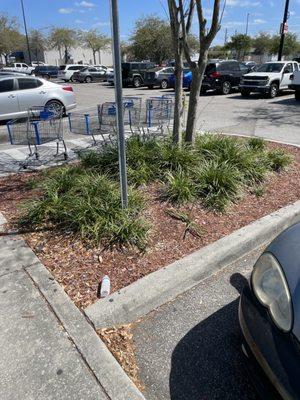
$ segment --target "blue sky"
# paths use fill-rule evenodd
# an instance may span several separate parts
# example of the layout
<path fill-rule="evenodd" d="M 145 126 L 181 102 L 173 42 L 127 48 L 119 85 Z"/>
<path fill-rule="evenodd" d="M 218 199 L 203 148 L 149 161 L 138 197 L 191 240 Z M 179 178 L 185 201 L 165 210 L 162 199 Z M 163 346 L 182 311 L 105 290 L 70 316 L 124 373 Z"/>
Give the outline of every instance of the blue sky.
<path fill-rule="evenodd" d="M 83 29 L 98 28 L 102 33 L 110 34 L 109 17 L 109 0 L 24 0 L 27 18 L 28 28 L 40 29 L 46 33 L 50 26 L 62 26 Z M 261 31 L 273 33 L 278 32 L 284 9 L 284 0 L 227 0 L 227 4 L 221 30 L 214 44 L 223 44 L 225 35 L 225 29 L 228 28 L 228 38 L 236 32 L 245 32 L 247 13 L 249 13 L 249 34 L 254 35 Z M 166 19 L 166 0 L 119 0 L 121 35 L 123 40 L 127 39 L 133 30 L 134 22 L 137 18 L 151 14 L 156 14 Z M 300 0 L 290 0 L 289 31 L 297 33 L 300 37 Z M 0 11 L 10 15 L 18 17 L 22 28 L 20 0 L 0 0 Z M 205 14 L 209 20 L 211 16 L 213 0 L 204 0 Z M 193 28 L 196 34 L 196 19 Z"/>

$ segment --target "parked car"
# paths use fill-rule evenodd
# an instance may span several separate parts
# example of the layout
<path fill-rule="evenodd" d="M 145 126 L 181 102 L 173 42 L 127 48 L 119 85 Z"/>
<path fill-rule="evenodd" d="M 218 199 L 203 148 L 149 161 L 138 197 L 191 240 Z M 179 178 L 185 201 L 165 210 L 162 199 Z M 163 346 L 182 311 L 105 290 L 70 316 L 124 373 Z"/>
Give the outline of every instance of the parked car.
<path fill-rule="evenodd" d="M 40 78 L 24 76 L 16 76 L 12 75 L 0 77 L 0 120 L 4 120 L 25 117 L 29 108 L 35 106 L 46 106 L 49 108 L 57 111 L 62 109 L 66 112 L 76 107 L 76 101 L 72 86 L 64 86 L 50 82 Z"/>
<path fill-rule="evenodd" d="M 145 85 L 144 78 L 145 80 L 145 73 L 149 70 L 155 68 L 155 63 L 149 62 L 127 62 L 122 64 L 122 82 L 124 87 L 131 86 L 138 88 Z M 113 77 L 110 73 L 107 80 L 110 84 L 114 84 L 114 76 Z"/>
<path fill-rule="evenodd" d="M 262 399 L 283 399 L 296 400 L 300 399 L 300 299 L 299 295 L 300 285 L 300 222 L 282 232 L 266 249 L 259 258 L 254 266 L 249 284 L 244 288 L 240 299 L 239 310 L 239 320 L 243 335 L 243 350 L 248 359 L 247 365 L 256 383 L 256 387 L 260 389 Z"/>
<path fill-rule="evenodd" d="M 40 66 L 44 66 L 47 65 L 47 64 L 41 61 L 32 61 L 31 63 L 32 67 Z"/>
<path fill-rule="evenodd" d="M 247 62 L 243 62 L 240 64 L 245 65 L 245 66 L 248 71 L 246 72 L 249 72 L 256 71 L 259 65 L 259 64 L 255 63 L 257 62 L 251 61 L 245 61 Z"/>
<path fill-rule="evenodd" d="M 69 64 L 65 65 L 61 65 L 59 68 L 58 77 L 65 81 L 66 82 L 73 81 L 73 74 L 78 71 L 82 70 L 82 69 L 87 67 L 87 65 L 77 64 Z"/>
<path fill-rule="evenodd" d="M 151 89 L 156 86 L 157 86 L 163 89 L 167 89 L 169 86 L 169 78 L 173 73 L 174 75 L 174 68 L 172 67 L 167 67 L 163 68 L 156 68 L 152 70 L 148 70 L 144 75 L 144 84 L 150 89 Z"/>
<path fill-rule="evenodd" d="M 292 78 L 293 72 L 299 70 L 299 64 L 294 61 L 279 61 L 277 62 L 268 62 L 263 64 L 254 72 L 245 75 L 241 81 L 240 86 L 241 95 L 245 97 L 250 96 L 251 92 L 257 92 L 265 94 L 272 98 L 276 97 L 280 91 L 288 89 L 292 82 Z"/>
<path fill-rule="evenodd" d="M 192 78 L 192 74 L 190 70 L 191 69 L 185 68 L 183 71 L 183 87 L 189 89 L 191 84 Z M 175 88 L 175 77 L 173 72 L 168 78 L 168 86 L 174 88 Z"/>
<path fill-rule="evenodd" d="M 27 76 L 27 74 L 13 71 L 6 71 L 0 70 L 0 77 L 5 76 Z"/>
<path fill-rule="evenodd" d="M 295 71 L 293 74 L 292 79 L 292 83 L 289 85 L 289 89 L 295 90 L 295 98 L 296 100 L 300 100 L 300 71 Z"/>
<path fill-rule="evenodd" d="M 104 81 L 106 77 L 106 70 L 102 68 L 92 67 L 93 66 L 89 67 L 86 67 L 81 70 L 74 73 L 73 76 L 73 81 L 84 82 L 88 83 Z"/>
<path fill-rule="evenodd" d="M 235 60 L 227 61 L 218 60 L 213 62 L 210 60 L 207 65 L 205 70 L 201 88 L 201 93 L 204 94 L 208 90 L 215 90 L 221 94 L 225 95 L 230 93 L 233 88 L 238 88 L 241 79 L 243 75 L 247 73 L 249 69 L 246 65 Z M 190 90 L 192 79 L 192 72 L 189 70 L 184 70 L 183 79 L 183 87 Z M 169 84 L 170 82 L 170 86 L 174 87 L 174 77 L 170 77 Z"/>
<path fill-rule="evenodd" d="M 24 73 L 30 75 L 34 69 L 34 67 L 31 67 L 24 63 L 12 63 L 7 66 L 8 67 L 3 68 L 4 71 L 11 71 Z"/>
<path fill-rule="evenodd" d="M 42 65 L 44 66 L 36 66 L 34 70 L 33 71 L 33 75 L 42 77 L 43 78 L 48 80 L 52 78 L 56 78 L 58 77 L 59 67 L 55 66 L 46 66 Z"/>

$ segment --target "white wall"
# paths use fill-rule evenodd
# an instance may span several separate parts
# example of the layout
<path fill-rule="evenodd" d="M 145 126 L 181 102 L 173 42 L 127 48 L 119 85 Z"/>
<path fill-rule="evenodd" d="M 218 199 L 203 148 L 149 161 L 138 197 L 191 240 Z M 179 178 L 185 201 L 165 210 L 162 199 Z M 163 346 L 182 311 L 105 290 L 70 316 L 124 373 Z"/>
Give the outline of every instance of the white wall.
<path fill-rule="evenodd" d="M 79 47 L 70 50 L 71 59 L 70 59 L 69 63 L 76 63 L 81 62 L 85 64 L 94 64 L 93 58 L 93 54 L 91 50 L 85 48 Z M 55 50 L 49 50 L 44 53 L 46 63 L 52 65 L 59 65 L 64 64 L 64 54 L 62 51 L 62 59 L 60 59 L 59 51 Z M 99 59 L 99 55 L 100 54 L 96 53 L 96 58 L 97 64 L 100 63 L 107 66 L 112 66 L 113 63 L 111 50 L 108 51 L 101 51 L 100 56 L 101 54 L 101 62 Z"/>

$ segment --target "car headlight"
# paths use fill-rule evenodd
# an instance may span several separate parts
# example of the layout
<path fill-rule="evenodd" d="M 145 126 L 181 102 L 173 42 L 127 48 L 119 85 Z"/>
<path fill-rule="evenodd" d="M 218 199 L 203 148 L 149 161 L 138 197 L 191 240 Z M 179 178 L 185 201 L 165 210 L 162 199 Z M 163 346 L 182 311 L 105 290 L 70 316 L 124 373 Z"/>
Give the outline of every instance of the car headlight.
<path fill-rule="evenodd" d="M 261 255 L 254 267 L 252 275 L 252 287 L 255 294 L 260 303 L 266 307 L 267 307 L 272 318 L 277 327 L 286 332 L 290 330 L 292 325 L 292 308 L 290 292 L 284 275 L 281 267 L 276 258 L 270 253 L 266 252 Z"/>

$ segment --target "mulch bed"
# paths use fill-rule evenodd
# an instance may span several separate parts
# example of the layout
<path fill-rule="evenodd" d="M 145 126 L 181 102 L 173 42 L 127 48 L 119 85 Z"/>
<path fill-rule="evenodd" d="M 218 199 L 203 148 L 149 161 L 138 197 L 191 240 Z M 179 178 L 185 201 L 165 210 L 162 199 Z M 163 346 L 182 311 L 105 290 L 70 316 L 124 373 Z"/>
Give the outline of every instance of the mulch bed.
<path fill-rule="evenodd" d="M 24 234 L 25 240 L 79 308 L 84 308 L 97 300 L 98 285 L 105 273 L 111 278 L 112 291 L 117 291 L 144 276 L 163 267 L 184 256 L 225 236 L 257 219 L 262 217 L 300 199 L 300 149 L 289 146 L 270 144 L 271 147 L 284 147 L 295 155 L 295 161 L 288 171 L 270 175 L 266 183 L 266 191 L 262 197 L 257 197 L 250 193 L 245 194 L 237 203 L 231 206 L 225 214 L 216 213 L 206 210 L 199 203 L 180 209 L 193 215 L 193 219 L 202 229 L 202 237 L 196 237 L 189 233 L 185 234 L 185 224 L 167 215 L 165 211 L 170 205 L 160 202 L 157 197 L 158 186 L 154 184 L 143 190 L 148 199 L 145 215 L 152 225 L 149 244 L 145 253 L 141 254 L 128 250 L 120 251 L 116 249 L 101 251 L 101 249 L 86 247 L 79 238 L 69 232 L 43 231 L 36 231 Z M 19 204 L 23 201 L 35 198 L 39 195 L 38 190 L 30 190 L 26 184 L 29 179 L 39 179 L 39 173 L 23 174 L 0 178 L 0 209 L 12 225 L 17 217 Z"/>

